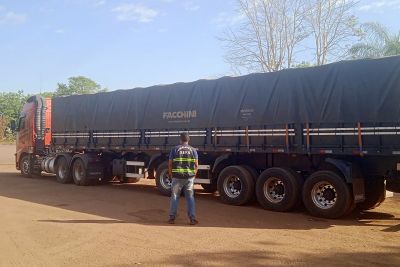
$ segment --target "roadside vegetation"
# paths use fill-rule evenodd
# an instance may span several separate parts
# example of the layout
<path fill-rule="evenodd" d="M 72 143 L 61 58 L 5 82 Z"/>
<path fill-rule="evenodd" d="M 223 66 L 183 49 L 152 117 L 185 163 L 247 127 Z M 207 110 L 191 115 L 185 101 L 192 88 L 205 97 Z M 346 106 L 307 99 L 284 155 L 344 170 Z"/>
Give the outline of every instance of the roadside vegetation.
<path fill-rule="evenodd" d="M 25 93 L 21 90 L 17 92 L 0 92 L 0 143 L 5 144 L 13 143 L 15 140 L 15 132 L 12 131 L 10 125 L 12 121 L 17 122 L 23 105 L 31 95 Z M 45 97 L 64 96 L 78 94 L 88 94 L 108 91 L 93 80 L 83 76 L 70 77 L 67 84 L 63 83 L 58 83 L 55 92 L 44 92 L 40 94 Z"/>

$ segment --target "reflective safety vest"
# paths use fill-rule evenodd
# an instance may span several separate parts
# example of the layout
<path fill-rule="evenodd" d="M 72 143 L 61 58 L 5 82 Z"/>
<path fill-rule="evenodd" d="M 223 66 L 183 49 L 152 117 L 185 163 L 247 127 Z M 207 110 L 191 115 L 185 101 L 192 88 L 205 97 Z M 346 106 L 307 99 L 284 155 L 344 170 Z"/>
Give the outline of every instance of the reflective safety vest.
<path fill-rule="evenodd" d="M 181 145 L 177 147 L 176 147 L 174 152 L 172 161 L 173 161 L 172 169 L 173 177 L 176 178 L 190 178 L 195 176 L 195 163 L 196 159 L 193 150 L 195 149 L 190 146 L 186 145 Z"/>

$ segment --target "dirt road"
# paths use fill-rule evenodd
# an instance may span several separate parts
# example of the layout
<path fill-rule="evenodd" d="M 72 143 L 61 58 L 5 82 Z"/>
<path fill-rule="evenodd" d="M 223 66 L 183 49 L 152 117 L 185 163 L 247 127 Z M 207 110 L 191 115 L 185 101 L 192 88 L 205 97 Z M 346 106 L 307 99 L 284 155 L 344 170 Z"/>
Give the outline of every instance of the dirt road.
<path fill-rule="evenodd" d="M 151 266 L 247 266 L 284 266 L 288 265 L 329 266 L 342 265 L 351 266 L 400 265 L 400 197 L 390 198 L 380 207 L 374 211 L 354 214 L 342 220 L 329 220 L 313 218 L 303 211 L 291 213 L 276 213 L 263 210 L 256 205 L 237 207 L 221 204 L 215 195 L 196 193 L 200 225 L 193 227 L 187 225 L 183 201 L 177 224 L 172 226 L 166 224 L 168 204 L 168 198 L 159 195 L 151 180 L 138 184 L 85 187 L 58 184 L 53 177 L 22 178 L 11 165 L 1 165 L 0 170 L 0 266 L 130 266 L 134 265 Z"/>

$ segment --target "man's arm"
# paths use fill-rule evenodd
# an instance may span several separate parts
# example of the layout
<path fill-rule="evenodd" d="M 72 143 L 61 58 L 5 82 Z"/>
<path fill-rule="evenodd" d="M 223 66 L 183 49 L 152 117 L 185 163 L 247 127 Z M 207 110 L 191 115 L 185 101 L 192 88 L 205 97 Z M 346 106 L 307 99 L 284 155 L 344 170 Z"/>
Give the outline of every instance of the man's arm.
<path fill-rule="evenodd" d="M 169 159 L 168 164 L 168 173 L 170 178 L 172 178 L 172 174 L 173 160 Z"/>
<path fill-rule="evenodd" d="M 197 174 L 199 163 L 198 158 L 198 154 L 196 150 L 197 149 L 193 149 L 193 155 L 195 159 L 195 175 Z"/>
<path fill-rule="evenodd" d="M 171 150 L 169 154 L 168 168 L 168 172 L 169 178 L 173 179 L 172 178 L 172 170 L 173 164 L 174 152 L 174 148 L 172 149 Z"/>
<path fill-rule="evenodd" d="M 195 176 L 197 174 L 199 162 L 198 159 L 195 159 Z"/>

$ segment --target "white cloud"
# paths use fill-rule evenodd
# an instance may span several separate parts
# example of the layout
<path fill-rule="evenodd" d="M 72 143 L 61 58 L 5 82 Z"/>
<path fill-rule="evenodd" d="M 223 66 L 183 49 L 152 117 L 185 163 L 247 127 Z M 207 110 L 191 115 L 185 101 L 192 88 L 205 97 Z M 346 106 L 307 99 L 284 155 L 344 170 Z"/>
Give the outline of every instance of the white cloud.
<path fill-rule="evenodd" d="M 371 2 L 367 4 L 361 5 L 358 9 L 362 11 L 380 11 L 383 9 L 391 8 L 392 9 L 400 9 L 400 0 L 379 0 L 377 1 L 371 1 Z"/>
<path fill-rule="evenodd" d="M 63 29 L 56 29 L 54 32 L 57 34 L 61 34 L 65 33 L 65 30 Z"/>
<path fill-rule="evenodd" d="M 154 19 L 159 13 L 157 10 L 150 8 L 140 4 L 122 4 L 112 9 L 112 11 L 116 13 L 117 19 L 121 21 L 136 21 L 144 23 L 147 23 L 153 21 Z"/>
<path fill-rule="evenodd" d="M 97 7 L 100 6 L 105 5 L 106 4 L 106 0 L 94 0 L 93 6 Z"/>
<path fill-rule="evenodd" d="M 184 2 L 183 5 L 184 9 L 188 11 L 196 11 L 200 9 L 200 6 L 192 1 L 186 1 L 188 2 Z"/>
<path fill-rule="evenodd" d="M 218 27 L 222 27 L 233 26 L 239 23 L 244 20 L 244 15 L 242 14 L 235 15 L 229 14 L 225 12 L 221 12 L 210 22 Z"/>
<path fill-rule="evenodd" d="M 3 14 L 0 14 L 0 24 L 21 24 L 25 23 L 27 18 L 25 14 L 21 14 L 10 11 L 7 12 Z"/>

